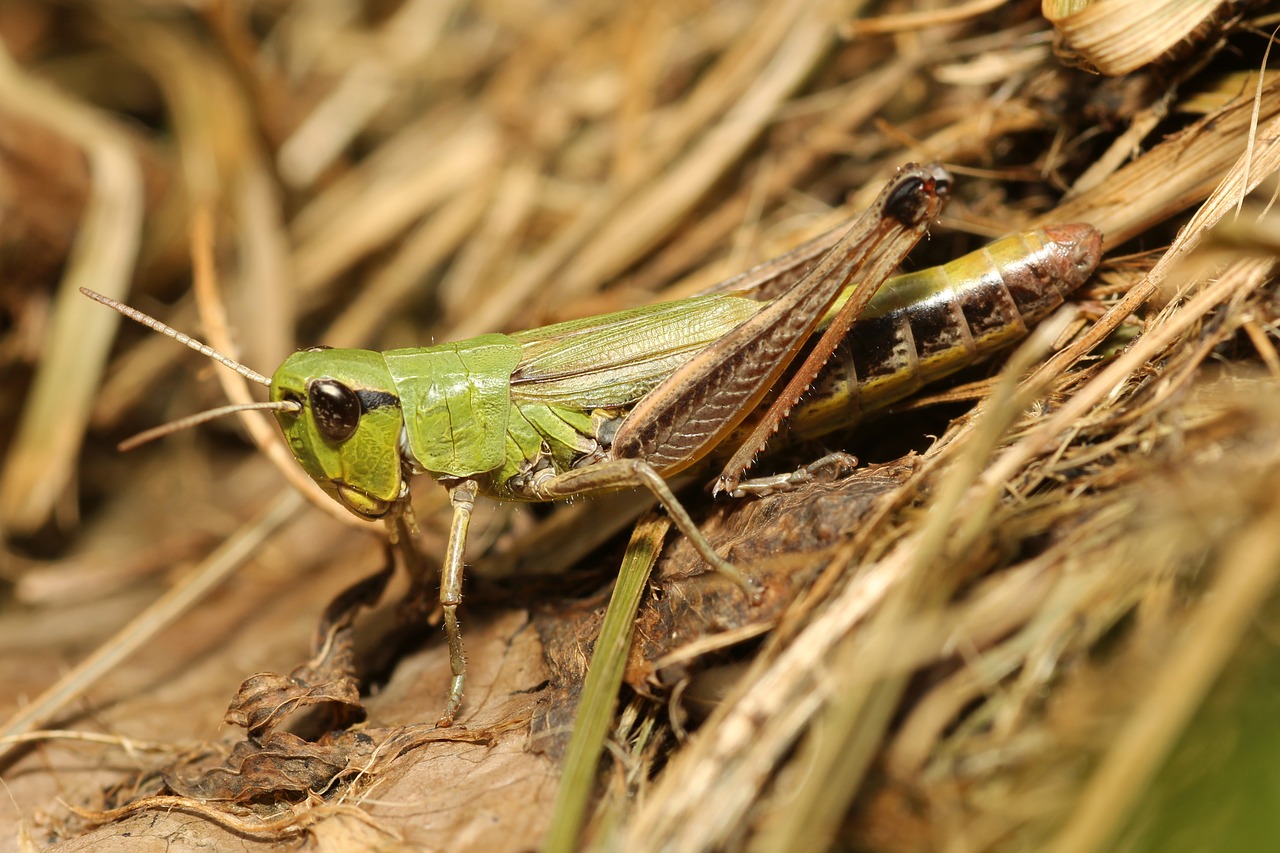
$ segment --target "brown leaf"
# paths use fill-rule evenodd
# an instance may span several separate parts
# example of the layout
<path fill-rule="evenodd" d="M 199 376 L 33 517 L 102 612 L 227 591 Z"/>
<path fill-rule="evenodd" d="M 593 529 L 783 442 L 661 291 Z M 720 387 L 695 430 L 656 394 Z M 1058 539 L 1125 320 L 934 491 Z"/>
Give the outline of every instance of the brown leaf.
<path fill-rule="evenodd" d="M 260 673 L 244 680 L 224 716 L 225 722 L 246 728 L 253 737 L 260 737 L 277 727 L 288 717 L 301 708 L 332 703 L 336 705 L 334 726 L 363 717 L 358 678 L 355 673 L 352 624 L 359 609 L 377 602 L 391 576 L 394 567 L 389 550 L 387 562 L 383 570 L 354 584 L 335 597 L 322 617 L 313 638 L 313 658 L 286 676 L 273 673 Z"/>
<path fill-rule="evenodd" d="M 170 788 L 179 795 L 205 800 L 247 802 L 268 795 L 273 799 L 329 790 L 335 782 L 358 773 L 371 774 L 409 750 L 432 741 L 484 742 L 487 733 L 461 730 L 440 730 L 429 724 L 411 726 L 329 732 L 313 743 L 285 731 L 273 733 L 260 743 L 247 740 L 236 744 L 230 755 L 218 765 L 202 761 L 164 771 L 163 777 Z"/>

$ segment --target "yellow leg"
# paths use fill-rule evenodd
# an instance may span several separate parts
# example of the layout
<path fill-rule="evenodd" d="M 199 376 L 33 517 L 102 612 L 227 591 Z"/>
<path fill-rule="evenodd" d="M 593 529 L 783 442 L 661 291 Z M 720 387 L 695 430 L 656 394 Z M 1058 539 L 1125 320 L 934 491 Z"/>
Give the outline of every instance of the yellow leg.
<path fill-rule="evenodd" d="M 446 707 L 437 725 L 441 727 L 451 726 L 461 706 L 465 682 L 465 660 L 457 610 L 461 602 L 464 567 L 464 555 L 468 529 L 478 485 L 473 481 L 467 480 L 449 490 L 453 515 L 444 564 L 441 570 L 440 599 L 445 630 L 448 642 L 452 677 Z"/>

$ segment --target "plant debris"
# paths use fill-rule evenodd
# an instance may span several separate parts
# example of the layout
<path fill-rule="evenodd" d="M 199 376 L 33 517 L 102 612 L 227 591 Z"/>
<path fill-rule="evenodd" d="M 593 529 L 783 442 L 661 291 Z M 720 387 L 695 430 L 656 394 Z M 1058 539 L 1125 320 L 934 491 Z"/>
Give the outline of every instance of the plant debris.
<path fill-rule="evenodd" d="M 759 604 L 702 567 L 689 543 L 672 534 L 641 605 L 608 751 L 582 791 L 591 819 L 574 843 L 585 849 L 943 850 L 1257 849 L 1273 838 L 1274 646 L 1280 515 L 1280 297 L 1277 293 L 1280 79 L 1271 68 L 1275 11 L 1261 3 L 971 2 L 945 8 L 793 2 L 483 4 L 414 0 L 375 4 L 0 3 L 0 368 L 0 528 L 1 775 L 7 791 L 0 832 L 26 849 L 109 849 L 161 839 L 171 847 L 531 849 L 550 837 L 564 752 L 625 536 L 645 502 L 625 494 L 558 507 L 477 506 L 463 609 L 470 681 L 458 727 L 435 729 L 451 675 L 432 580 L 449 528 L 443 488 L 414 483 L 422 565 L 392 574 L 383 542 L 322 495 L 308 505 L 262 455 L 298 474 L 270 424 L 211 423 L 122 457 L 117 440 L 246 393 L 195 357 L 78 295 L 82 284 L 121 299 L 269 374 L 294 348 L 320 344 L 390 349 L 531 326 L 686 296 L 822 233 L 861 211 L 900 164 L 941 161 L 956 175 L 954 200 L 909 260 L 913 269 L 944 262 L 1018 229 L 1086 221 L 1103 233 L 1104 263 L 1067 306 L 1018 347 L 844 432 L 764 453 L 752 474 L 792 471 L 835 449 L 865 460 L 855 473 L 769 496 L 713 501 L 690 482 L 680 495 L 714 544 L 762 582 Z"/>

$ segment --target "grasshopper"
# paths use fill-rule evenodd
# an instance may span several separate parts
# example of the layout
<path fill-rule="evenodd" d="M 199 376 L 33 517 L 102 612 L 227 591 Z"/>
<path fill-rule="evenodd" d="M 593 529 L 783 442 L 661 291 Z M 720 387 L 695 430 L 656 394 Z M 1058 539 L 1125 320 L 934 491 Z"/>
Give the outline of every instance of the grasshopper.
<path fill-rule="evenodd" d="M 696 297 L 504 335 L 494 334 L 437 346 L 386 351 L 314 348 L 292 354 L 269 379 L 152 318 L 89 290 L 91 297 L 269 387 L 269 402 L 219 409 L 141 434 L 133 443 L 233 411 L 251 408 L 272 410 L 298 463 L 323 490 L 358 517 L 387 520 L 390 529 L 409 512 L 409 476 L 426 473 L 446 486 L 454 514 L 441 572 L 440 599 L 453 676 L 440 725 L 450 725 L 461 707 L 466 671 L 456 611 L 461 601 L 464 548 L 474 501 L 480 493 L 502 500 L 550 501 L 589 492 L 638 487 L 649 489 L 706 561 L 756 595 L 754 585 L 708 543 L 665 482 L 731 440 L 739 448 L 716 483 L 717 490 L 735 491 L 753 456 L 783 421 L 871 301 L 867 326 L 889 330 L 877 343 L 885 352 L 855 361 L 856 379 L 835 380 L 831 392 L 876 404 L 905 395 L 919 378 L 957 367 L 1018 332 L 1018 285 L 1000 284 L 1005 259 L 991 257 L 951 272 L 989 285 L 939 297 L 932 279 L 908 276 L 902 294 L 873 295 L 933 220 L 949 195 L 951 178 L 940 165 L 900 169 L 867 212 L 843 235 L 833 232 Z M 1098 239 L 1094 235 L 1064 250 L 1058 235 L 1040 232 L 1033 277 L 1058 282 L 1064 292 L 1084 280 L 1098 259 Z M 814 431 L 838 417 L 822 395 L 796 412 L 801 431 Z M 781 392 L 773 389 L 819 328 L 825 329 Z M 747 439 L 742 425 L 771 393 L 772 402 Z M 990 296 L 992 275 L 1004 297 Z M 1022 302 L 1045 303 L 1038 290 Z M 1027 254 L 1026 245 L 999 250 Z"/>

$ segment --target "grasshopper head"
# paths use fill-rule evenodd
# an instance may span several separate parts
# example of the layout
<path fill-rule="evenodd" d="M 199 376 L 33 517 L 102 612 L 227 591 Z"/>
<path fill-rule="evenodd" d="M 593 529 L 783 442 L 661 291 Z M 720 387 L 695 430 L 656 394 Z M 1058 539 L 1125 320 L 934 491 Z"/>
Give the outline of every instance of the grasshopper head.
<path fill-rule="evenodd" d="M 276 416 L 292 452 L 307 474 L 346 508 L 362 518 L 375 519 L 384 516 L 402 495 L 404 483 L 399 446 L 403 420 L 395 385 L 380 353 L 366 350 L 315 348 L 293 354 L 282 364 L 271 379 L 270 400 L 296 402 L 301 409 L 277 411 Z"/>

